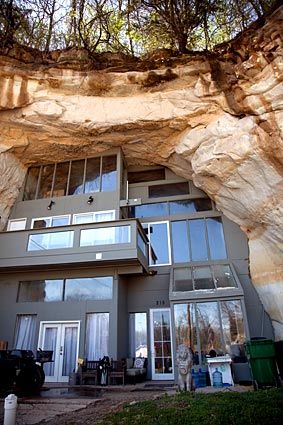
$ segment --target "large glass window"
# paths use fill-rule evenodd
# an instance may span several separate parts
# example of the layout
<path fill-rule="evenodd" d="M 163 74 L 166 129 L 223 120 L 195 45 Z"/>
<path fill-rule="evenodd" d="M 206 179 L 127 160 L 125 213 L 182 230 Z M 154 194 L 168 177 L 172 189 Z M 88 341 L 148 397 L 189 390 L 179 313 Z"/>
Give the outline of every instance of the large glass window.
<path fill-rule="evenodd" d="M 92 229 L 86 229 L 81 231 L 80 242 L 80 246 L 93 246 L 100 245 L 119 244 L 130 243 L 131 239 L 131 235 L 130 226 L 128 225 L 126 226 L 122 226 L 108 227 Z"/>
<path fill-rule="evenodd" d="M 51 193 L 53 180 L 54 172 L 54 164 L 42 166 L 38 192 L 37 198 L 38 196 L 39 200 L 41 198 L 47 198 L 51 197 Z"/>
<path fill-rule="evenodd" d="M 205 356 L 209 354 L 210 350 L 214 350 L 220 355 L 228 353 L 234 357 L 242 355 L 242 345 L 245 340 L 245 334 L 242 308 L 240 300 L 227 300 L 225 301 L 202 302 L 192 303 L 184 303 L 174 305 L 174 311 L 177 346 L 182 343 L 190 346 L 194 352 L 194 359 L 195 363 L 200 362 L 205 364 Z"/>
<path fill-rule="evenodd" d="M 184 344 L 192 349 L 194 353 L 194 363 L 198 365 L 199 358 L 198 360 L 197 336 L 195 310 L 195 309 L 193 304 L 178 304 L 174 306 L 175 329 L 176 335 L 176 347 L 178 348 L 179 345 Z"/>
<path fill-rule="evenodd" d="M 91 158 L 87 159 L 86 175 L 85 182 L 85 193 L 99 192 L 100 190 L 100 159 L 99 157 L 97 158 Z"/>
<path fill-rule="evenodd" d="M 159 216 L 163 217 L 168 215 L 168 206 L 166 202 L 161 202 L 163 203 L 156 203 L 139 205 L 131 208 L 131 213 L 129 214 L 133 217 L 138 218 L 152 217 Z"/>
<path fill-rule="evenodd" d="M 165 168 L 161 168 L 159 169 L 150 170 L 135 172 L 129 172 L 128 175 L 128 180 L 129 184 L 134 183 L 148 182 L 149 181 L 164 180 L 165 178 Z"/>
<path fill-rule="evenodd" d="M 150 265 L 164 265 L 171 264 L 170 246 L 169 237 L 169 233 L 168 229 L 169 227 L 168 222 L 159 222 L 155 223 L 150 223 L 142 224 L 146 232 L 152 248 L 156 257 L 155 260 L 151 254 Z"/>
<path fill-rule="evenodd" d="M 112 295 L 113 277 L 99 277 L 97 278 L 86 278 L 66 279 L 65 288 L 65 295 L 64 299 L 67 301 L 80 300 L 107 300 L 112 299 Z"/>
<path fill-rule="evenodd" d="M 77 160 L 71 162 L 71 170 L 68 195 L 78 195 L 83 193 L 84 191 L 84 176 L 85 160 Z"/>
<path fill-rule="evenodd" d="M 23 281 L 19 282 L 19 286 L 17 302 L 42 302 L 65 301 L 99 300 L 108 300 L 112 299 L 113 283 L 113 276 L 103 276 L 101 277 L 75 278 L 69 279 L 51 279 L 28 281 Z"/>
<path fill-rule="evenodd" d="M 73 217 L 73 223 L 76 224 L 90 223 L 95 222 L 99 222 L 110 221 L 115 219 L 115 212 L 114 210 L 110 210 L 108 211 L 104 211 L 85 213 L 75 214 Z"/>
<path fill-rule="evenodd" d="M 189 242 L 187 221 L 175 221 L 177 222 L 172 222 L 171 226 L 172 234 L 173 259 L 173 263 L 181 263 L 190 261 L 190 255 Z"/>
<path fill-rule="evenodd" d="M 195 220 L 189 220 L 189 225 L 191 245 L 192 257 L 192 261 L 204 261 L 208 260 L 208 253 L 206 237 L 205 224 L 205 219 L 197 219 Z"/>
<path fill-rule="evenodd" d="M 43 233 L 37 234 L 33 234 L 29 235 L 27 251 L 31 251 L 46 250 L 52 249 L 56 249 L 69 248 L 73 246 L 73 242 L 74 232 L 72 231 L 63 231 L 65 232 Z"/>
<path fill-rule="evenodd" d="M 173 274 L 173 291 L 180 292 L 180 291 L 207 290 L 227 289 L 236 288 L 237 286 L 234 276 L 229 265 L 217 265 L 194 267 L 185 267 L 175 268 Z"/>
<path fill-rule="evenodd" d="M 173 244 L 173 259 L 175 263 L 179 263 L 193 261 L 202 261 L 223 259 L 227 258 L 222 222 L 220 217 L 214 218 L 206 218 L 176 221 L 171 222 L 171 228 Z"/>
<path fill-rule="evenodd" d="M 210 250 L 210 254 L 212 259 L 215 260 L 223 259 L 227 257 L 224 235 L 221 219 L 220 217 L 216 217 L 212 218 L 207 218 L 206 220 L 208 233 L 208 237 Z"/>
<path fill-rule="evenodd" d="M 65 196 L 67 193 L 67 185 L 69 173 L 69 169 L 70 163 L 68 162 L 64 162 L 62 163 L 57 163 L 56 167 L 55 178 L 54 186 L 52 196 L 56 197 L 61 196 Z"/>
<path fill-rule="evenodd" d="M 149 185 L 148 191 L 149 189 L 149 198 L 163 197 L 174 196 L 187 195 L 189 192 L 189 183 L 187 182 L 182 182 L 180 183 L 173 183 L 150 186 Z"/>
<path fill-rule="evenodd" d="M 78 195 L 84 193 L 93 193 L 101 191 L 115 191 L 117 186 L 117 155 L 104 156 L 79 160 L 75 160 L 43 166 L 33 167 L 29 168 L 25 186 L 23 200 L 30 200 L 38 198 L 46 198 L 70 195 Z"/>
<path fill-rule="evenodd" d="M 147 357 L 148 353 L 147 340 L 147 314 L 144 312 L 140 313 L 131 313 L 129 316 L 129 338 L 130 344 L 129 353 L 131 357 Z"/>
<path fill-rule="evenodd" d="M 98 360 L 104 357 L 109 355 L 109 313 L 91 313 L 87 314 L 86 327 L 86 342 L 85 355 L 88 360 Z"/>
<path fill-rule="evenodd" d="M 116 191 L 117 173 L 116 156 L 114 155 L 112 156 L 108 156 L 102 157 L 102 168 L 101 185 L 101 189 L 103 192 Z"/>
<path fill-rule="evenodd" d="M 24 281 L 20 282 L 18 296 L 18 302 L 44 302 L 61 301 L 63 298 L 63 279 L 53 279 L 51 280 L 46 280 Z"/>
<path fill-rule="evenodd" d="M 191 214 L 197 212 L 207 211 L 212 210 L 212 205 L 210 199 L 206 198 L 200 198 L 198 199 L 186 200 L 170 201 L 169 204 L 170 215 L 183 214 Z"/>
<path fill-rule="evenodd" d="M 16 349 L 33 350 L 35 347 L 35 343 L 36 321 L 36 315 L 27 314 L 29 315 L 18 315 L 17 318 L 15 335 L 14 342 L 14 348 Z"/>
<path fill-rule="evenodd" d="M 23 196 L 23 200 L 30 200 L 35 199 L 36 195 L 37 185 L 39 176 L 40 168 L 38 167 L 32 167 L 30 168 L 29 168 L 25 186 L 25 188 Z"/>

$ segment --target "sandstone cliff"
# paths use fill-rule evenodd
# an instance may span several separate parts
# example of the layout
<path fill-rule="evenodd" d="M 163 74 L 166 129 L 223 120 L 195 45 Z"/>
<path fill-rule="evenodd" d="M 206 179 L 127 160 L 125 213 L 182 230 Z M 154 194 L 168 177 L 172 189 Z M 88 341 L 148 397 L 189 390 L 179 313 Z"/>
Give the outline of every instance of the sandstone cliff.
<path fill-rule="evenodd" d="M 232 42 L 219 48 L 212 54 L 198 54 L 170 59 L 163 53 L 150 61 L 156 68 L 146 72 L 138 61 L 130 64 L 127 71 L 117 59 L 117 67 L 92 70 L 87 66 L 78 66 L 78 52 L 56 52 L 51 59 L 36 62 L 28 52 L 24 52 L 20 60 L 14 52 L 0 56 L 0 121 L 1 125 L 0 148 L 0 206 L 1 228 L 3 228 L 23 181 L 26 169 L 29 165 L 70 158 L 74 153 L 78 157 L 103 151 L 114 146 L 121 146 L 129 164 L 162 164 L 182 176 L 191 179 L 215 201 L 218 208 L 239 225 L 248 236 L 250 252 L 250 268 L 253 282 L 267 311 L 272 319 L 277 340 L 283 338 L 283 257 L 282 252 L 283 172 L 283 45 L 283 7 L 265 21 L 261 28 L 252 28 Z M 77 65 L 72 69 L 70 61 Z"/>

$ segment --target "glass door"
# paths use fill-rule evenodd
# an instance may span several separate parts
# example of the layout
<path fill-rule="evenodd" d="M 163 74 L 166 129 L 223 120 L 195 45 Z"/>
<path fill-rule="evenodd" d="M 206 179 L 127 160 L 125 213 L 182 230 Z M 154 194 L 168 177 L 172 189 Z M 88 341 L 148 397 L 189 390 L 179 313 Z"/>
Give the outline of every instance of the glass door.
<path fill-rule="evenodd" d="M 174 380 L 174 370 L 172 356 L 172 337 L 171 322 L 170 309 L 152 309 L 150 312 L 151 334 L 151 354 L 152 376 L 152 380 Z"/>
<path fill-rule="evenodd" d="M 68 382 L 70 373 L 76 370 L 78 354 L 79 330 L 79 322 L 65 322 L 59 323 L 49 322 L 41 323 L 39 346 L 42 350 L 53 350 L 53 362 L 44 364 L 44 369 L 46 377 L 45 382 Z"/>

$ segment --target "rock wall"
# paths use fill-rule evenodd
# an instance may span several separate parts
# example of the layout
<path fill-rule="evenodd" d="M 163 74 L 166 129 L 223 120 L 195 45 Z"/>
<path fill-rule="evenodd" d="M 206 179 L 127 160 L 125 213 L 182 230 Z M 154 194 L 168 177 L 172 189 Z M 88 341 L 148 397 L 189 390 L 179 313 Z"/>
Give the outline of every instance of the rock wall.
<path fill-rule="evenodd" d="M 251 28 L 232 42 L 219 47 L 214 53 L 193 55 L 170 59 L 161 51 L 156 62 L 156 69 L 144 72 L 138 64 L 129 71 L 118 69 L 87 71 L 64 67 L 67 53 L 48 63 L 31 63 L 27 58 L 19 60 L 11 54 L 0 56 L 0 121 L 1 125 L 0 146 L 0 206 L 1 228 L 3 228 L 23 181 L 26 168 L 30 165 L 94 154 L 120 145 L 129 164 L 162 164 L 182 176 L 191 179 L 215 201 L 218 208 L 242 227 L 249 240 L 251 277 L 263 303 L 273 322 L 276 339 L 283 339 L 283 263 L 282 259 L 283 167 L 283 63 L 282 59 L 283 7 L 265 21 L 262 27 Z"/>

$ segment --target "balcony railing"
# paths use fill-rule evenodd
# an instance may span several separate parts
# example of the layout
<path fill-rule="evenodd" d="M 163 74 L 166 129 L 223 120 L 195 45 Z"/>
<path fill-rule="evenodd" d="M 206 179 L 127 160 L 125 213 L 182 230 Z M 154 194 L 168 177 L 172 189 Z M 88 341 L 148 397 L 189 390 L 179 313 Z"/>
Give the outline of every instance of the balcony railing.
<path fill-rule="evenodd" d="M 149 262 L 149 256 L 148 239 L 138 220 L 134 219 L 71 225 L 67 226 L 53 227 L 0 233 L 0 272 L 11 269 L 32 268 L 50 265 L 61 265 L 65 264 L 69 266 L 86 265 L 94 262 L 104 266 L 110 263 L 114 265 L 138 265 L 147 271 Z"/>

